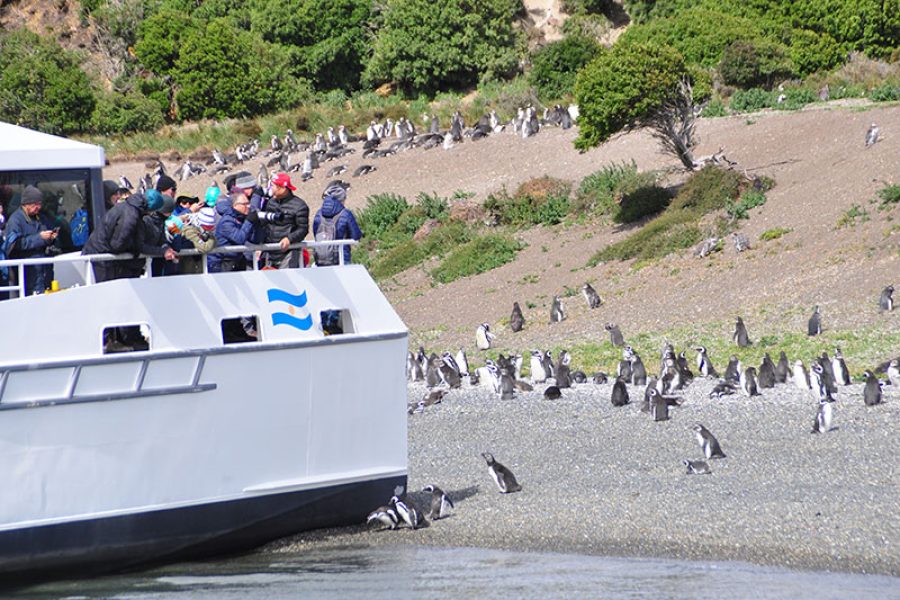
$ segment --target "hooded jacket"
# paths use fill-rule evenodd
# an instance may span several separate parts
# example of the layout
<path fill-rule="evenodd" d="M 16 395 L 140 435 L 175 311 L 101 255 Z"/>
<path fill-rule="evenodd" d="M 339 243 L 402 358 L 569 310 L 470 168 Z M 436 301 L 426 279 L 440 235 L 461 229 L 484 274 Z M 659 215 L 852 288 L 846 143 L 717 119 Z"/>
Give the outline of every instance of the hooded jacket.
<path fill-rule="evenodd" d="M 331 196 L 326 196 L 323 201 L 323 205 L 315 215 L 313 223 L 313 235 L 315 235 L 321 225 L 322 217 L 330 219 L 339 215 L 335 223 L 335 239 L 360 240 L 363 234 L 352 212 L 348 209 L 337 199 Z M 349 246 L 343 246 L 344 258 L 344 263 L 349 265 L 350 261 L 351 250 Z"/>
<path fill-rule="evenodd" d="M 255 225 L 242 214 L 229 206 L 226 212 L 222 213 L 221 217 L 215 228 L 215 238 L 216 246 L 243 245 L 254 242 L 257 234 Z M 223 263 L 230 263 L 224 270 L 234 270 L 234 264 L 240 261 L 242 255 L 238 253 L 230 253 L 226 254 L 208 254 L 208 272 L 221 272 L 223 268 Z M 248 262 L 252 261 L 252 253 L 246 251 L 242 257 Z"/>

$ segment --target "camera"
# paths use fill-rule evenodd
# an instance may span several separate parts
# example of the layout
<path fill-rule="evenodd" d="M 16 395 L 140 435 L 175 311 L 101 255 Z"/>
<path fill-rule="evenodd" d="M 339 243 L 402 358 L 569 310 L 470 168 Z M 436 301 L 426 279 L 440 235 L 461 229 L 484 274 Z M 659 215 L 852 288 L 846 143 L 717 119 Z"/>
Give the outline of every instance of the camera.
<path fill-rule="evenodd" d="M 282 223 L 285 219 L 285 214 L 280 211 L 252 211 L 248 214 L 248 218 L 253 222 L 268 223 Z"/>

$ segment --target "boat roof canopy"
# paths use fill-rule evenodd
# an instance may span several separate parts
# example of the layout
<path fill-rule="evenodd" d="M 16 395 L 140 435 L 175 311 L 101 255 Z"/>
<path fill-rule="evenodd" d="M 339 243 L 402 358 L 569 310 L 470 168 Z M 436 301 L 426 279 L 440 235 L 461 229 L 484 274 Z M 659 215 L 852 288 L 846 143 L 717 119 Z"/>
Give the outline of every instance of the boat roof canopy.
<path fill-rule="evenodd" d="M 9 171 L 17 170 L 80 169 L 102 168 L 105 164 L 105 155 L 102 147 L 44 133 L 0 121 L 0 170 Z"/>

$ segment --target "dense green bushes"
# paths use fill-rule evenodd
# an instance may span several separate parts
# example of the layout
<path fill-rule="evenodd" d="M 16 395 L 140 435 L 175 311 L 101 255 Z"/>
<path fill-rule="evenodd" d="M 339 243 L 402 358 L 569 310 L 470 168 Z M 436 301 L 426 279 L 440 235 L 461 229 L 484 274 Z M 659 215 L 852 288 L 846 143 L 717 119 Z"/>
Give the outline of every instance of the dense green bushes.
<path fill-rule="evenodd" d="M 567 95 L 573 94 L 576 75 L 578 71 L 596 57 L 602 49 L 600 45 L 592 39 L 581 35 L 570 35 L 559 41 L 548 44 L 536 52 L 532 58 L 532 69 L 529 75 L 529 80 L 543 98 L 561 98 Z"/>

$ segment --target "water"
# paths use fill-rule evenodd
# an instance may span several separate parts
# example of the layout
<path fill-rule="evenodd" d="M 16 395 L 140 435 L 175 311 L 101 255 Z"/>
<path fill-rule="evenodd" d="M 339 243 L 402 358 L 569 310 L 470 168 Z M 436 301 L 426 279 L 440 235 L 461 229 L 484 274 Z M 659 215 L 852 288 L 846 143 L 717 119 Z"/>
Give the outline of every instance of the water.
<path fill-rule="evenodd" d="M 521 597 L 568 598 L 574 597 L 648 599 L 740 598 L 766 599 L 900 598 L 900 578 L 836 573 L 806 572 L 731 562 L 695 562 L 648 559 L 626 559 L 547 553 L 526 553 L 470 548 L 447 548 L 420 546 L 397 546 L 315 550 L 302 554 L 254 554 L 213 562 L 182 563 L 139 573 L 41 585 L 17 592 L 16 597 L 39 598 L 150 600 L 214 599 L 219 600 L 276 600 L 282 598 L 384 599 L 515 598 Z"/>

